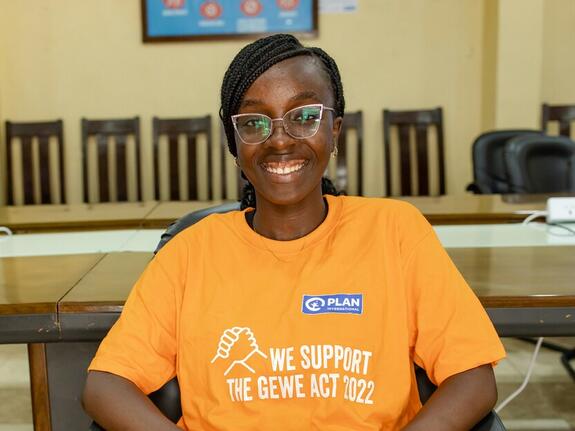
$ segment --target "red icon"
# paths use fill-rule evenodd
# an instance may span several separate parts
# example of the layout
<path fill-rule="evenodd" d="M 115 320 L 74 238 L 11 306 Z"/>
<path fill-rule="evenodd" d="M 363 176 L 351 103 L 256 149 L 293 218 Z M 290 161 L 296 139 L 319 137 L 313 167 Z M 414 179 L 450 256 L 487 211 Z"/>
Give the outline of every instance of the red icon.
<path fill-rule="evenodd" d="M 222 7 L 217 1 L 209 0 L 201 4 L 200 9 L 200 14 L 205 18 L 209 20 L 217 18 L 221 16 L 222 12 Z"/>
<path fill-rule="evenodd" d="M 243 0 L 240 7 L 244 15 L 252 17 L 259 15 L 263 8 L 259 0 Z"/>
<path fill-rule="evenodd" d="M 297 8 L 299 4 L 299 0 L 276 0 L 277 5 L 280 9 L 288 11 Z"/>
<path fill-rule="evenodd" d="M 162 0 L 163 3 L 165 8 L 170 9 L 183 9 L 185 5 L 185 0 Z"/>

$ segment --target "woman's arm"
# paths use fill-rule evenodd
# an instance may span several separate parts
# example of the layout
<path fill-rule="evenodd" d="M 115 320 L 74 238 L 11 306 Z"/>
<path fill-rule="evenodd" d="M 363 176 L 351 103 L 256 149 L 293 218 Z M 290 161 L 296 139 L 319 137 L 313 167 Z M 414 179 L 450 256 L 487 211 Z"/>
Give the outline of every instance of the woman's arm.
<path fill-rule="evenodd" d="M 175 431 L 180 429 L 164 416 L 146 395 L 139 390 L 137 386 L 125 378 L 109 373 L 97 371 L 89 371 L 82 399 L 85 411 L 100 425 L 108 431 L 120 430 L 125 431 L 144 431 L 148 430 L 161 431 Z"/>
<path fill-rule="evenodd" d="M 497 400 L 497 390 L 492 365 L 486 364 L 449 377 L 440 385 L 413 420 L 403 431 L 433 430 L 442 431 L 468 431 L 492 410 Z"/>

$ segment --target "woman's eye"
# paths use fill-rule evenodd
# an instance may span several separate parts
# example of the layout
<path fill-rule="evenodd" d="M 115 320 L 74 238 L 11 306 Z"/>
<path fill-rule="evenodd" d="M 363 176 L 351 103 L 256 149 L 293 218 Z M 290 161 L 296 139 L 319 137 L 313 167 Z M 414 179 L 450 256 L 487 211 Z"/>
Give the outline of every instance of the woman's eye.
<path fill-rule="evenodd" d="M 265 126 L 265 122 L 260 119 L 248 119 L 243 123 L 243 127 L 254 128 L 261 128 Z"/>
<path fill-rule="evenodd" d="M 295 121 L 299 122 L 314 121 L 319 119 L 319 114 L 316 112 L 301 112 L 296 114 L 295 114 L 292 120 Z"/>

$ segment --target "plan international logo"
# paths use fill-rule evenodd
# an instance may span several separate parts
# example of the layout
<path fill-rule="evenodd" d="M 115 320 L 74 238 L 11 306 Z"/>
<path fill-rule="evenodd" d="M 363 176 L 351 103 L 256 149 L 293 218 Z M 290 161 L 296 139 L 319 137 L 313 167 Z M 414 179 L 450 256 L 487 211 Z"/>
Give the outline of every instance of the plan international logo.
<path fill-rule="evenodd" d="M 362 314 L 363 310 L 363 294 L 329 294 L 327 295 L 303 295 L 302 304 L 302 312 L 305 314 L 339 314 Z"/>

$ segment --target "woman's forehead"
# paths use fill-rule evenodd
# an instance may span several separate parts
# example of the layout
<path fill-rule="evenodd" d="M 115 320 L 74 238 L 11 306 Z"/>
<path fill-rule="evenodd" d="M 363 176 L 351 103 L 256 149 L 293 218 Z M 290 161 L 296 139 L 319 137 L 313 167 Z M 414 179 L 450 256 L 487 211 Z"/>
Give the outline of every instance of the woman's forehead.
<path fill-rule="evenodd" d="M 242 105 L 251 104 L 251 101 L 265 99 L 271 94 L 276 94 L 280 93 L 286 95 L 291 94 L 291 97 L 302 97 L 297 95 L 305 94 L 311 96 L 314 94 L 320 99 L 328 98 L 331 102 L 333 98 L 332 87 L 329 76 L 323 67 L 320 60 L 310 56 L 298 56 L 281 61 L 274 65 L 259 76 L 247 90 L 242 99 Z"/>

